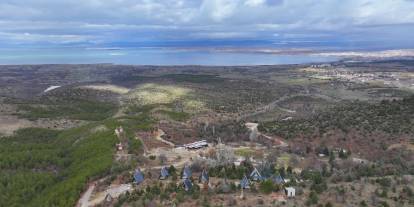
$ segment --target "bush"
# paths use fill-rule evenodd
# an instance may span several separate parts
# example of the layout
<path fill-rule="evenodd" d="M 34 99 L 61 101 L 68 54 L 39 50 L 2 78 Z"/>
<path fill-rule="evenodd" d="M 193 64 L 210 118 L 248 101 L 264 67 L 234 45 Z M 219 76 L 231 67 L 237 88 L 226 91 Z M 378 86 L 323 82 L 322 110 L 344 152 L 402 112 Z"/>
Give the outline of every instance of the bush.
<path fill-rule="evenodd" d="M 382 207 L 389 207 L 389 204 L 385 201 L 381 201 L 380 204 Z"/>
<path fill-rule="evenodd" d="M 364 199 L 363 201 L 361 201 L 359 205 L 360 207 L 364 207 L 368 206 L 365 201 Z"/>
<path fill-rule="evenodd" d="M 272 181 L 270 180 L 264 180 L 266 181 L 262 181 L 259 186 L 260 191 L 265 194 L 270 194 L 274 189 L 274 185 Z"/>
<path fill-rule="evenodd" d="M 317 193 L 313 191 L 311 191 L 311 194 L 310 192 L 309 197 L 307 201 L 306 200 L 306 205 L 314 205 L 318 203 L 319 199 Z"/>
<path fill-rule="evenodd" d="M 387 178 L 379 178 L 377 179 L 376 180 L 377 184 L 378 183 L 383 187 L 390 187 L 391 185 L 391 179 Z"/>

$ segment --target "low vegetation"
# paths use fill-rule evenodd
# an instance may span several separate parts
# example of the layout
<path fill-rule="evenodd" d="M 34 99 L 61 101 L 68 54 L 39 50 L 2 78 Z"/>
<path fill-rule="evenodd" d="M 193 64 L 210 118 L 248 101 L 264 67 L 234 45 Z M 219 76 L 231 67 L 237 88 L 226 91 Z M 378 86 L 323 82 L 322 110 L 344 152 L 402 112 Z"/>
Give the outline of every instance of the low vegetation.
<path fill-rule="evenodd" d="M 175 82 L 180 82 L 199 83 L 214 83 L 221 82 L 225 81 L 225 79 L 217 76 L 218 75 L 208 75 L 202 74 L 204 75 L 186 74 L 170 74 L 161 76 L 163 78 L 171 79 Z"/>
<path fill-rule="evenodd" d="M 115 108 L 114 104 L 94 101 L 82 100 L 72 100 L 72 102 L 63 102 L 58 104 L 50 105 L 42 105 L 38 106 L 34 105 L 24 104 L 18 106 L 18 110 L 22 112 L 18 116 L 32 120 L 40 118 L 64 118 L 78 120 L 98 121 L 109 117 L 113 115 L 115 111 L 116 106 Z"/>
<path fill-rule="evenodd" d="M 274 122 L 261 123 L 259 126 L 259 130 L 277 135 L 288 139 L 300 136 L 312 136 L 316 134 L 321 135 L 330 130 L 334 129 L 338 129 L 346 132 L 355 129 L 369 133 L 376 131 L 380 131 L 391 134 L 414 134 L 414 128 L 412 127 L 414 123 L 414 96 L 400 100 L 386 101 L 376 104 L 371 104 L 364 102 L 356 101 L 331 108 L 309 118 Z"/>

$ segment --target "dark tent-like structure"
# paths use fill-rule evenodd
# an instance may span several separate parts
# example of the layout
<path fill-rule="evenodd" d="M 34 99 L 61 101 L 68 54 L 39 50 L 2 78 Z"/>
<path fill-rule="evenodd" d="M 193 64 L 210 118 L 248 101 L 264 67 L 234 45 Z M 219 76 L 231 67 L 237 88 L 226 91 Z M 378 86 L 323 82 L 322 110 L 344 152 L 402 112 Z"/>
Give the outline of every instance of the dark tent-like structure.
<path fill-rule="evenodd" d="M 263 180 L 263 178 L 260 173 L 257 169 L 258 168 L 253 168 L 255 169 L 251 172 L 250 177 L 250 179 L 253 181 L 259 181 Z"/>
<path fill-rule="evenodd" d="M 134 178 L 134 183 L 139 184 L 143 182 L 144 180 L 144 176 L 140 169 L 136 169 L 138 170 L 135 170 L 135 172 L 133 176 Z"/>
<path fill-rule="evenodd" d="M 158 177 L 162 180 L 164 180 L 168 178 L 169 174 L 168 169 L 164 166 L 163 168 L 162 166 L 160 173 L 160 177 Z"/>
<path fill-rule="evenodd" d="M 241 181 L 240 182 L 240 186 L 243 190 L 244 189 L 250 188 L 250 182 L 246 175 L 245 175 Z"/>
<path fill-rule="evenodd" d="M 271 179 L 274 183 L 280 185 L 285 183 L 285 182 L 282 176 L 278 175 L 279 176 L 272 176 Z"/>
<path fill-rule="evenodd" d="M 209 183 L 209 179 L 208 172 L 204 169 L 201 174 L 199 180 L 200 183 Z"/>
<path fill-rule="evenodd" d="M 192 173 L 189 167 L 186 165 L 183 170 L 182 179 L 187 179 L 191 178 L 192 174 Z"/>
<path fill-rule="evenodd" d="M 183 184 L 184 190 L 187 191 L 191 190 L 192 186 L 192 183 L 190 179 L 184 179 Z"/>

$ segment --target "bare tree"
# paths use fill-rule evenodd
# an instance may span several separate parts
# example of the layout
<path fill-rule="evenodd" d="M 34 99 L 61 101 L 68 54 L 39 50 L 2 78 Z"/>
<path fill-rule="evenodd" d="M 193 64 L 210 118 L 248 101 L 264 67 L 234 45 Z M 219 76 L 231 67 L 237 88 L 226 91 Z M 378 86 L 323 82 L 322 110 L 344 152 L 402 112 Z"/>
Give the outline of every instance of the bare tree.
<path fill-rule="evenodd" d="M 218 162 L 219 166 L 220 165 L 230 164 L 234 162 L 235 158 L 234 152 L 232 148 L 227 146 L 223 144 L 219 144 L 217 145 L 216 154 L 216 158 Z"/>

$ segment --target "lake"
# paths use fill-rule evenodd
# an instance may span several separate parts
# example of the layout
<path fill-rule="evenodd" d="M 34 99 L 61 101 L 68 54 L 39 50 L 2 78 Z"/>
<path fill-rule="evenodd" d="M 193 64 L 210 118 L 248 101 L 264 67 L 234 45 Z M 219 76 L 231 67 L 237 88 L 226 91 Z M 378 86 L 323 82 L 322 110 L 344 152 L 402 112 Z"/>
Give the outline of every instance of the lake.
<path fill-rule="evenodd" d="M 285 55 L 260 53 L 232 52 L 207 51 L 197 50 L 179 50 L 172 48 L 138 48 L 116 49 L 104 48 L 100 49 L 74 48 L 47 48 L 35 49 L 31 48 L 27 49 L 20 48 L 16 49 L 3 49 L 0 49 L 0 64 L 4 65 L 7 64 L 82 64 L 105 63 L 123 64 L 144 65 L 237 65 L 260 65 L 283 64 L 295 64 L 317 62 L 328 62 L 338 60 L 334 57 L 326 57 L 322 56 L 305 54 Z"/>

